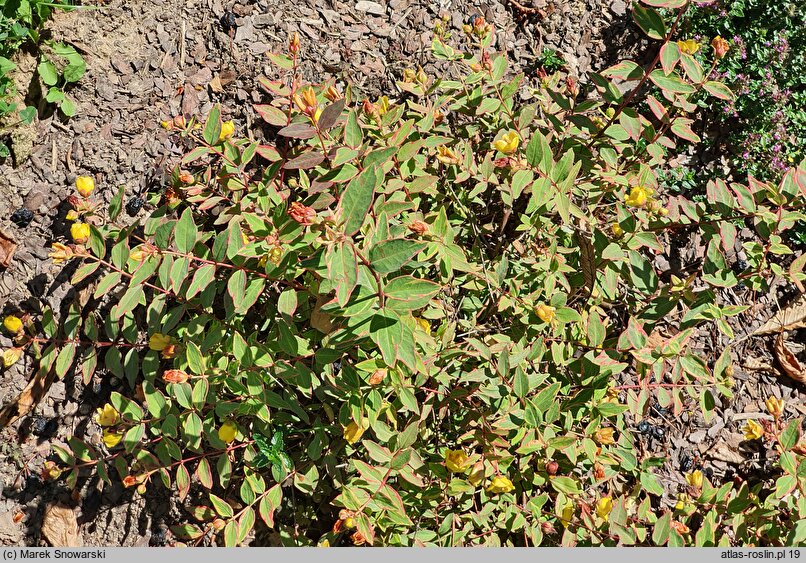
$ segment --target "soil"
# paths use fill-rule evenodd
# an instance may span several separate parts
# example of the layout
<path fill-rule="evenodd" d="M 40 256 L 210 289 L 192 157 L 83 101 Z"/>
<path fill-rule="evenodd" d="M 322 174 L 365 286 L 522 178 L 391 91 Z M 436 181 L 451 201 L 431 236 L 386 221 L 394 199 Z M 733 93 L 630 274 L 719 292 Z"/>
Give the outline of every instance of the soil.
<path fill-rule="evenodd" d="M 434 22 L 443 17 L 455 35 L 472 15 L 482 15 L 497 28 L 496 48 L 507 52 L 513 69 L 533 80 L 544 48 L 563 54 L 567 72 L 583 80 L 588 71 L 603 69 L 618 58 L 647 51 L 629 18 L 626 0 L 520 0 L 431 0 L 293 0 L 113 0 L 96 8 L 56 14 L 48 26 L 48 36 L 75 46 L 87 60 L 87 74 L 69 94 L 78 104 L 77 116 L 67 121 L 43 110 L 30 135 L 32 146 L 16 143 L 12 157 L 0 165 L 0 230 L 18 244 L 8 268 L 0 268 L 0 314 L 39 313 L 47 305 L 60 312 L 79 296 L 68 282 L 72 273 L 46 258 L 52 242 L 66 239 L 65 198 L 70 195 L 77 175 L 93 175 L 99 188 L 95 199 L 109 201 L 121 185 L 129 198 L 148 189 L 156 189 L 181 152 L 159 122 L 177 115 L 204 116 L 216 102 L 242 133 L 257 138 L 263 136 L 251 105 L 263 99 L 255 78 L 270 71 L 265 54 L 283 49 L 290 33 L 298 30 L 303 40 L 303 72 L 309 80 L 347 82 L 369 98 L 395 91 L 394 83 L 406 67 L 421 65 L 431 75 L 444 72 L 428 55 Z M 143 498 L 118 484 L 108 487 L 91 478 L 72 493 L 61 481 L 42 481 L 38 475 L 54 444 L 63 444 L 72 434 L 97 444 L 101 434 L 91 415 L 122 382 L 100 372 L 89 386 L 70 376 L 56 382 L 31 415 L 0 432 L 0 545 L 48 545 L 41 531 L 45 509 L 56 501 L 76 510 L 80 544 L 140 546 L 172 543 L 167 527 L 187 520 L 186 512 L 168 492 L 156 487 Z M 651 423 L 665 430 L 663 438 L 640 436 L 647 452 L 667 453 L 669 461 L 659 474 L 665 478 L 669 502 L 684 481 L 680 461 L 686 453 L 722 480 L 736 472 L 764 469 L 760 453 L 744 451 L 740 427 L 748 417 L 764 418 L 764 397 L 777 395 L 802 412 L 804 389 L 770 371 L 737 371 L 734 400 L 718 402 L 713 419 L 706 423 L 695 404 L 677 420 L 662 411 L 652 412 Z M 723 299 L 752 307 L 734 322 L 738 340 L 758 326 L 791 295 L 791 288 L 778 287 L 767 296 L 730 292 Z M 33 370 L 31 357 L 0 373 L 0 406 L 12 401 L 26 385 Z M 775 364 L 764 339 L 745 339 L 732 348 L 735 358 L 756 357 L 761 363 Z M 694 345 L 712 363 L 730 339 L 711 332 L 699 334 Z M 693 239 L 676 242 L 682 256 L 661 256 L 657 259 L 691 265 L 703 254 Z M 10 222 L 11 213 L 20 208 L 31 210 L 35 219 L 23 229 Z M 271 535 L 258 533 L 253 544 L 272 544 Z M 0 348 L 7 348 L 11 341 L 0 335 Z"/>

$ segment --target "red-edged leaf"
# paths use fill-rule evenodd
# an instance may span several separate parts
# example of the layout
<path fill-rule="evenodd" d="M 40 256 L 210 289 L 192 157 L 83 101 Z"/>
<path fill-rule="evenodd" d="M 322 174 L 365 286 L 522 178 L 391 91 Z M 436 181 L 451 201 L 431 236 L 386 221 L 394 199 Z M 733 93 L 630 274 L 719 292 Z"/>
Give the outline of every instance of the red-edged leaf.
<path fill-rule="evenodd" d="M 661 8 L 674 9 L 680 8 L 684 6 L 688 3 L 688 0 L 640 0 L 645 4 L 649 6 Z"/>
<path fill-rule="evenodd" d="M 633 61 L 626 60 L 618 63 L 610 67 L 601 73 L 604 76 L 618 78 L 625 81 L 633 81 L 640 80 L 644 74 L 643 68 Z"/>
<path fill-rule="evenodd" d="M 735 96 L 731 90 L 725 85 L 719 82 L 712 81 L 708 81 L 703 85 L 704 89 L 714 96 L 720 99 L 727 100 L 733 100 Z"/>
<path fill-rule="evenodd" d="M 268 145 L 259 145 L 256 150 L 256 153 L 267 160 L 271 162 L 276 162 L 282 159 L 282 157 L 275 147 Z"/>
<path fill-rule="evenodd" d="M 664 123 L 669 123 L 669 118 L 668 114 L 664 105 L 660 102 L 653 96 L 649 95 L 647 98 L 647 103 L 655 116 L 659 120 Z"/>
<path fill-rule="evenodd" d="M 322 112 L 318 122 L 321 129 L 326 130 L 334 126 L 340 116 L 345 104 L 345 100 L 342 98 L 327 106 Z"/>
<path fill-rule="evenodd" d="M 283 166 L 283 168 L 288 170 L 297 169 L 304 170 L 313 168 L 319 164 L 324 160 L 324 155 L 318 152 L 307 152 L 287 162 Z"/>
<path fill-rule="evenodd" d="M 696 89 L 691 85 L 685 82 L 678 76 L 673 74 L 667 77 L 662 70 L 658 69 L 650 73 L 650 79 L 653 83 L 666 92 L 686 94 L 695 92 Z"/>
<path fill-rule="evenodd" d="M 661 49 L 661 55 L 660 60 L 664 73 L 668 75 L 672 72 L 680 59 L 680 53 L 678 45 L 674 42 L 671 41 L 664 44 Z"/>
<path fill-rule="evenodd" d="M 314 137 L 316 134 L 316 129 L 310 125 L 303 123 L 295 123 L 282 128 L 278 132 L 278 134 L 285 137 L 301 139 L 308 139 Z"/>
<path fill-rule="evenodd" d="M 694 121 L 684 118 L 676 118 L 671 126 L 671 131 L 680 138 L 696 143 L 700 141 L 700 137 L 693 132 L 690 125 Z"/>
<path fill-rule="evenodd" d="M 285 127 L 288 123 L 288 117 L 286 113 L 274 106 L 266 104 L 267 105 L 255 105 L 254 108 L 256 112 L 260 115 L 263 120 L 272 125 L 280 127 Z"/>

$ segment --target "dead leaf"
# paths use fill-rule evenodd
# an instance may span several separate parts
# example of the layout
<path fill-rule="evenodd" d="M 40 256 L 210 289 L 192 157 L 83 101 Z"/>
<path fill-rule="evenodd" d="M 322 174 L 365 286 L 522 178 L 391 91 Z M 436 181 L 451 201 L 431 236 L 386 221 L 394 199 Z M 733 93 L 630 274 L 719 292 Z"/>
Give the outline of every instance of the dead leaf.
<path fill-rule="evenodd" d="M 316 303 L 311 313 L 310 322 L 312 327 L 325 334 L 332 332 L 335 327 L 334 323 L 331 321 L 331 317 L 326 313 L 321 312 L 321 307 L 328 302 L 328 297 L 321 295 L 319 295 Z"/>
<path fill-rule="evenodd" d="M 4 268 L 8 268 L 14 253 L 17 247 L 15 240 L 0 229 L 0 263 Z"/>
<path fill-rule="evenodd" d="M 4 428 L 14 423 L 15 421 L 29 413 L 39 402 L 49 390 L 55 379 L 55 370 L 44 371 L 40 369 L 36 373 L 30 382 L 20 393 L 14 401 L 4 406 L 0 411 L 0 429 Z"/>
<path fill-rule="evenodd" d="M 216 93 L 220 93 L 224 91 L 221 81 L 220 77 L 217 73 L 210 81 L 208 84 L 211 90 Z"/>
<path fill-rule="evenodd" d="M 806 370 L 799 362 L 796 356 L 786 346 L 783 333 L 780 333 L 776 340 L 774 348 L 778 361 L 786 374 L 793 379 L 801 383 L 806 384 Z"/>
<path fill-rule="evenodd" d="M 42 527 L 42 533 L 48 541 L 54 547 L 80 547 L 83 545 L 80 539 L 78 526 L 76 516 L 74 509 L 59 503 L 51 503 L 45 510 Z"/>
<path fill-rule="evenodd" d="M 806 295 L 802 295 L 788 306 L 777 313 L 761 327 L 753 333 L 754 336 L 761 335 L 779 333 L 800 328 L 806 328 Z"/>

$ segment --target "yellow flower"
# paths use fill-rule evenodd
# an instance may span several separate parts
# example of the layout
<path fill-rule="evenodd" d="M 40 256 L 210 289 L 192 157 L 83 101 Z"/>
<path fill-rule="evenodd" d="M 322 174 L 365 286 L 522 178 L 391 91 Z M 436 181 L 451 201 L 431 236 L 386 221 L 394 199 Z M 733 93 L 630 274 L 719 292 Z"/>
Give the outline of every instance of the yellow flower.
<path fill-rule="evenodd" d="M 416 320 L 419 327 L 425 332 L 430 335 L 431 333 L 431 328 L 430 324 L 427 320 L 417 316 Z"/>
<path fill-rule="evenodd" d="M 229 420 L 221 425 L 218 430 L 218 436 L 220 440 L 228 444 L 234 441 L 237 433 L 237 427 L 235 423 Z"/>
<path fill-rule="evenodd" d="M 621 238 L 624 234 L 623 228 L 617 223 L 613 223 L 611 226 L 611 230 L 613 234 L 616 238 Z"/>
<path fill-rule="evenodd" d="M 231 119 L 230 121 L 222 122 L 220 135 L 218 140 L 219 142 L 229 138 L 233 135 L 235 131 L 235 127 L 234 123 Z"/>
<path fill-rule="evenodd" d="M 612 510 L 613 502 L 611 497 L 603 497 L 596 503 L 596 514 L 601 518 L 606 521 L 608 520 L 609 514 Z"/>
<path fill-rule="evenodd" d="M 765 404 L 768 410 L 773 416 L 776 420 L 782 415 L 785 406 L 785 402 L 781 399 L 777 399 L 771 396 L 766 399 Z"/>
<path fill-rule="evenodd" d="M 107 429 L 103 430 L 103 441 L 106 447 L 110 449 L 116 446 L 121 440 L 123 436 L 123 432 L 117 432 Z"/>
<path fill-rule="evenodd" d="M 65 261 L 70 260 L 74 254 L 71 248 L 63 244 L 59 243 L 52 243 L 52 252 L 48 254 L 48 257 L 52 259 L 55 264 L 58 264 Z"/>
<path fill-rule="evenodd" d="M 611 427 L 605 427 L 607 428 L 602 428 L 596 431 L 595 436 L 594 436 L 597 443 L 601 445 L 609 445 L 615 443 L 614 436 L 614 429 Z"/>
<path fill-rule="evenodd" d="M 145 251 L 140 248 L 138 248 L 130 252 L 129 258 L 137 262 L 141 262 L 146 258 L 147 254 Z"/>
<path fill-rule="evenodd" d="M 677 44 L 681 52 L 689 55 L 693 55 L 700 49 L 700 44 L 696 40 L 692 39 L 688 39 L 683 41 L 678 41 Z"/>
<path fill-rule="evenodd" d="M 2 355 L 2 362 L 4 367 L 7 368 L 13 365 L 19 360 L 22 355 L 22 349 L 15 347 L 5 350 Z"/>
<path fill-rule="evenodd" d="M 6 331 L 12 335 L 16 335 L 21 333 L 23 329 L 23 325 L 22 321 L 18 317 L 11 315 L 5 317 L 3 321 L 3 325 Z"/>
<path fill-rule="evenodd" d="M 84 244 L 89 239 L 90 233 L 90 225 L 86 223 L 73 223 L 70 228 L 70 232 L 73 239 L 77 244 Z"/>
<path fill-rule="evenodd" d="M 42 473 L 43 479 L 54 480 L 58 479 L 62 472 L 55 462 L 51 461 L 44 461 Z"/>
<path fill-rule="evenodd" d="M 696 488 L 701 488 L 703 483 L 703 473 L 699 470 L 695 470 L 685 475 L 686 480 L 689 485 Z"/>
<path fill-rule="evenodd" d="M 509 131 L 493 143 L 493 147 L 497 150 L 505 154 L 511 154 L 518 148 L 520 141 L 520 137 L 516 131 Z"/>
<path fill-rule="evenodd" d="M 283 256 L 283 252 L 282 248 L 274 246 L 269 252 L 268 257 L 268 261 L 269 261 L 276 266 L 280 263 Z"/>
<path fill-rule="evenodd" d="M 467 478 L 472 485 L 477 486 L 483 481 L 485 473 L 484 465 L 482 461 L 478 461 L 472 468 L 470 473 Z"/>
<path fill-rule="evenodd" d="M 75 210 L 71 210 L 69 211 L 68 211 L 65 217 L 67 221 L 74 221 L 78 220 L 79 216 L 79 213 Z"/>
<path fill-rule="evenodd" d="M 115 425 L 120 421 L 120 416 L 118 412 L 111 404 L 107 403 L 101 408 L 96 409 L 96 413 L 94 419 L 101 427 L 110 427 Z"/>
<path fill-rule="evenodd" d="M 487 487 L 487 491 L 494 494 L 503 493 L 507 493 L 511 491 L 515 488 L 513 484 L 507 477 L 503 476 L 495 476 L 491 479 L 491 483 Z"/>
<path fill-rule="evenodd" d="M 450 147 L 444 146 L 437 146 L 437 152 L 436 159 L 445 164 L 458 164 L 460 161 L 458 157 L 454 151 Z"/>
<path fill-rule="evenodd" d="M 535 311 L 537 315 L 543 322 L 547 323 L 551 323 L 555 319 L 556 315 L 556 308 L 542 303 L 536 307 Z"/>
<path fill-rule="evenodd" d="M 637 186 L 632 188 L 631 192 L 625 197 L 625 201 L 628 206 L 636 207 L 640 207 L 646 204 L 649 195 L 649 191 L 642 186 Z"/>
<path fill-rule="evenodd" d="M 329 540 L 326 538 L 322 540 L 317 544 L 317 547 L 326 548 L 332 547 L 330 545 L 330 544 Z"/>
<path fill-rule="evenodd" d="M 173 340 L 170 336 L 159 333 L 154 333 L 149 339 L 148 345 L 150 350 L 158 351 L 162 351 L 171 344 Z"/>
<path fill-rule="evenodd" d="M 389 108 L 389 100 L 387 96 L 381 96 L 377 101 L 375 105 L 380 116 L 384 116 L 388 112 Z"/>
<path fill-rule="evenodd" d="M 746 424 L 743 429 L 745 440 L 754 440 L 758 439 L 762 437 L 764 433 L 763 428 L 754 420 L 748 420 Z"/>
<path fill-rule="evenodd" d="M 689 495 L 685 493 L 679 493 L 677 497 L 677 502 L 675 505 L 675 510 L 684 510 L 687 506 L 690 501 Z"/>
<path fill-rule="evenodd" d="M 95 183 L 93 178 L 89 176 L 78 176 L 75 183 L 77 191 L 82 197 L 87 198 L 91 195 L 95 188 Z"/>
<path fill-rule="evenodd" d="M 361 436 L 363 435 L 364 429 L 355 422 L 351 422 L 343 429 L 343 437 L 348 443 L 353 444 L 360 440 Z"/>
<path fill-rule="evenodd" d="M 312 122 L 316 123 L 318 122 L 323 110 L 321 107 L 317 107 L 312 118 Z"/>
<path fill-rule="evenodd" d="M 465 470 L 468 460 L 468 456 L 461 450 L 452 450 L 448 449 L 445 453 L 445 464 L 449 471 L 456 473 L 461 473 Z"/>
<path fill-rule="evenodd" d="M 574 514 L 574 507 L 573 503 L 569 501 L 564 507 L 560 516 L 560 521 L 564 527 L 569 525 Z"/>

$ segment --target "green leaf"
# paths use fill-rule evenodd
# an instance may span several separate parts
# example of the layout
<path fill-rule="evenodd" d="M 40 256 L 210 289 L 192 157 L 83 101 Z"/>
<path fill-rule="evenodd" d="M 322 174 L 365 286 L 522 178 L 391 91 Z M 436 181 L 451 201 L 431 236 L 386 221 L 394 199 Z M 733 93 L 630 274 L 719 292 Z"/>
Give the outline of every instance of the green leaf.
<path fill-rule="evenodd" d="M 111 221 L 115 221 L 119 215 L 122 209 L 122 204 L 125 190 L 125 186 L 121 186 L 116 194 L 112 199 L 109 205 L 109 217 Z"/>
<path fill-rule="evenodd" d="M 351 243 L 347 241 L 335 247 L 328 259 L 328 273 L 333 286 L 336 290 L 337 303 L 341 306 L 345 306 L 349 300 L 356 286 L 358 278 L 358 263 L 354 248 Z"/>
<path fill-rule="evenodd" d="M 797 444 L 800 438 L 800 419 L 795 419 L 790 422 L 780 435 L 779 439 L 781 446 L 784 450 L 789 450 Z"/>
<path fill-rule="evenodd" d="M 55 365 L 55 370 L 58 377 L 60 378 L 65 376 L 69 370 L 73 362 L 77 347 L 77 343 L 68 343 L 59 353 Z"/>
<path fill-rule="evenodd" d="M 656 522 L 653 530 L 652 539 L 653 543 L 657 546 L 663 546 L 668 542 L 670 533 L 671 517 L 671 512 L 666 511 Z"/>
<path fill-rule="evenodd" d="M 363 134 L 358 121 L 357 115 L 355 110 L 349 112 L 345 128 L 345 142 L 348 146 L 356 148 L 361 146 L 363 139 Z"/>
<path fill-rule="evenodd" d="M 703 84 L 704 89 L 714 96 L 720 99 L 727 100 L 733 100 L 735 96 L 728 86 L 722 83 L 713 81 L 708 81 Z"/>
<path fill-rule="evenodd" d="M 59 106 L 59 108 L 63 114 L 67 117 L 73 117 L 77 113 L 77 109 L 74 102 L 68 96 L 64 96 Z"/>
<path fill-rule="evenodd" d="M 666 35 L 666 28 L 662 16 L 655 10 L 651 8 L 646 8 L 636 4 L 633 10 L 633 16 L 636 23 L 649 37 L 662 40 Z"/>
<path fill-rule="evenodd" d="M 685 94 L 692 93 L 696 91 L 695 87 L 683 81 L 677 74 L 665 75 L 661 69 L 655 69 L 649 76 L 651 81 L 660 88 L 668 92 Z"/>
<path fill-rule="evenodd" d="M 381 274 L 386 274 L 397 271 L 412 259 L 417 254 L 427 247 L 427 243 L 421 243 L 406 239 L 391 239 L 382 242 L 372 247 L 369 253 L 369 258 L 372 268 L 377 272 Z"/>
<path fill-rule="evenodd" d="M 53 63 L 47 60 L 42 60 L 37 67 L 37 71 L 44 84 L 48 86 L 54 86 L 57 84 L 59 77 L 58 71 Z"/>
<path fill-rule="evenodd" d="M 386 284 L 384 291 L 387 300 L 386 302 L 389 309 L 400 311 L 407 311 L 419 309 L 426 306 L 432 297 L 440 291 L 441 286 L 434 282 L 409 276 L 400 276 L 393 279 Z"/>
<path fill-rule="evenodd" d="M 188 253 L 192 251 L 198 235 L 198 230 L 194 222 L 192 212 L 190 208 L 186 208 L 180 218 L 175 227 L 174 238 L 178 252 L 183 253 Z"/>
<path fill-rule="evenodd" d="M 207 118 L 203 132 L 203 138 L 208 145 L 213 145 L 217 144 L 221 133 L 222 122 L 221 117 L 220 107 L 217 103 L 210 111 Z"/>
<path fill-rule="evenodd" d="M 577 481 L 569 477 L 563 476 L 555 476 L 550 479 L 551 484 L 555 491 L 570 495 L 575 495 L 581 493 Z"/>
<path fill-rule="evenodd" d="M 350 236 L 356 233 L 361 227 L 372 204 L 375 190 L 380 182 L 378 167 L 371 167 L 366 169 L 350 181 L 341 198 L 339 205 L 344 225 L 344 231 L 346 235 Z"/>
<path fill-rule="evenodd" d="M 385 363 L 390 366 L 394 366 L 397 358 L 397 349 L 398 345 L 402 339 L 403 331 L 402 323 L 394 312 L 382 310 L 380 313 L 376 314 L 371 318 L 370 325 L 370 337 L 380 350 Z"/>

